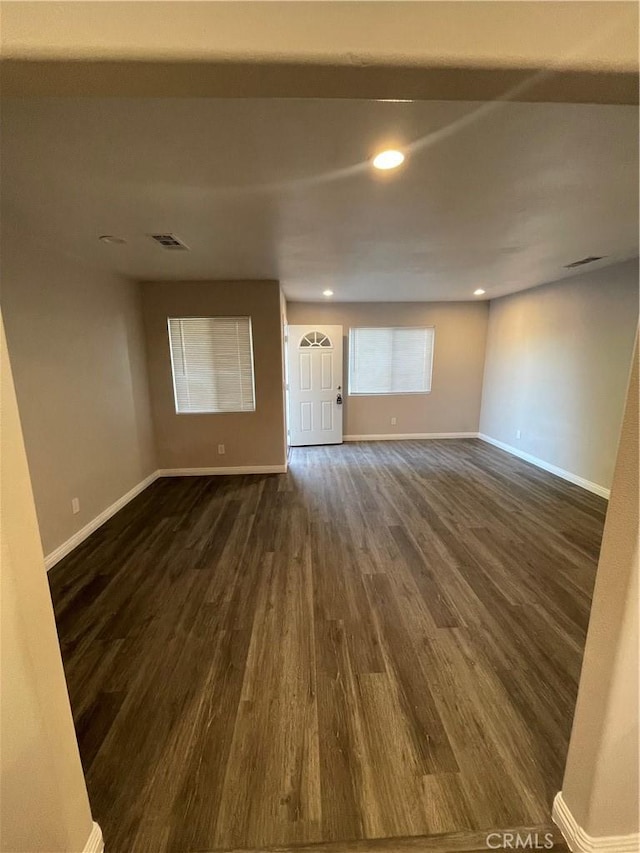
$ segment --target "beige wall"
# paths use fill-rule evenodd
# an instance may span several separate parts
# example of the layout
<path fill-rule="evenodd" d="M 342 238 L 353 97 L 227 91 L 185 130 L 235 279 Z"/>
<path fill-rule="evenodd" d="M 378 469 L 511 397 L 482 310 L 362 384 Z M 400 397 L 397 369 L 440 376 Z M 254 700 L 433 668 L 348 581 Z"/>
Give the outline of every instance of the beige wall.
<path fill-rule="evenodd" d="M 638 313 L 638 263 L 634 260 L 491 301 L 480 429 L 482 433 L 605 488 L 611 484 Z M 516 430 L 521 430 L 521 439 L 516 438 Z"/>
<path fill-rule="evenodd" d="M 160 469 L 282 465 L 285 461 L 281 310 L 279 284 L 273 281 L 177 282 L 143 283 L 142 287 L 151 395 Z M 167 326 L 167 317 L 206 316 L 252 316 L 256 401 L 256 412 L 210 414 L 176 414 L 174 400 Z M 225 445 L 225 455 L 217 455 L 218 443 Z"/>
<path fill-rule="evenodd" d="M 487 302 L 463 303 L 306 303 L 288 302 L 287 307 L 288 322 L 293 325 L 318 323 L 343 325 L 344 339 L 344 387 L 348 390 L 348 331 L 351 326 L 435 326 L 435 343 L 431 394 L 425 395 L 359 396 L 344 395 L 344 435 L 373 435 L 456 432 L 478 432 L 488 311 Z M 396 417 L 398 423 L 391 425 L 391 417 Z"/>
<path fill-rule="evenodd" d="M 639 488 L 639 449 L 638 352 L 636 348 L 613 483 L 600 556 L 578 696 L 563 785 L 563 799 L 577 823 L 591 836 L 628 835 L 639 831 L 640 786 L 639 781 L 639 675 L 640 671 L 638 618 Z"/>
<path fill-rule="evenodd" d="M 48 554 L 156 469 L 149 402 L 140 301 L 137 286 L 116 276 L 100 273 L 26 241 L 21 235 L 3 232 L 2 281 L 3 310 L 44 553 Z M 71 503 L 73 497 L 80 499 L 80 514 L 73 515 Z"/>
<path fill-rule="evenodd" d="M 1 655 L 0 676 L 2 701 L 0 707 L 2 738 L 0 785 L 0 849 L 6 853 L 76 853 L 84 849 L 92 828 L 91 814 L 75 736 L 45 570 L 10 367 L 2 329 L 1 354 L 2 398 L 0 519 L 2 564 L 1 579 Z"/>

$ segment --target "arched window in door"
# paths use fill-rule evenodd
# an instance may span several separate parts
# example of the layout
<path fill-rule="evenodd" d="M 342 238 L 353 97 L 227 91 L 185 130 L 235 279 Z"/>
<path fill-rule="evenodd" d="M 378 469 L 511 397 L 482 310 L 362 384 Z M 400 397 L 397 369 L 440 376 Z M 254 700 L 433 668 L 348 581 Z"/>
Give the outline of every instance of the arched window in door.
<path fill-rule="evenodd" d="M 332 343 L 329 337 L 319 331 L 311 331 L 304 335 L 301 340 L 299 346 L 301 348 L 317 347 L 328 348 L 332 348 Z"/>

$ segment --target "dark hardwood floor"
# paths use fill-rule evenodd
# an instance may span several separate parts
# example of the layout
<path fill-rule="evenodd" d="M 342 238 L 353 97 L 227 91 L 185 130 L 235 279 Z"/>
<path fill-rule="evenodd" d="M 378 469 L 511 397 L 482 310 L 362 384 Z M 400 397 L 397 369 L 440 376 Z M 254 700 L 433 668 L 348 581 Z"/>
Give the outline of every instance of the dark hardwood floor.
<path fill-rule="evenodd" d="M 441 849 L 436 846 L 413 847 L 410 837 L 453 833 L 464 841 L 442 849 L 477 849 L 484 830 L 523 826 L 548 827 L 552 798 L 560 787 L 575 700 L 606 502 L 475 439 L 368 443 L 293 450 L 288 475 L 159 479 L 49 573 L 70 696 L 94 815 L 103 828 L 108 853 L 180 853 L 327 842 L 326 850 L 384 849 L 357 839 L 405 838 L 386 850 Z"/>

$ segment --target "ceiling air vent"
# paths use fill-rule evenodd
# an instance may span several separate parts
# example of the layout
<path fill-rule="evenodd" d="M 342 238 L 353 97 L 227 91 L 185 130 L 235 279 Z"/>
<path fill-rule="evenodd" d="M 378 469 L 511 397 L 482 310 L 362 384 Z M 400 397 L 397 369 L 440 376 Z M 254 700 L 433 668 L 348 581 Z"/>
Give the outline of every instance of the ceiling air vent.
<path fill-rule="evenodd" d="M 150 237 L 165 249 L 175 251 L 187 251 L 188 247 L 173 234 L 152 234 Z"/>
<path fill-rule="evenodd" d="M 606 256 L 589 256 L 582 259 L 573 262 L 565 266 L 565 268 L 570 269 L 578 267 L 592 263 L 601 260 Z"/>

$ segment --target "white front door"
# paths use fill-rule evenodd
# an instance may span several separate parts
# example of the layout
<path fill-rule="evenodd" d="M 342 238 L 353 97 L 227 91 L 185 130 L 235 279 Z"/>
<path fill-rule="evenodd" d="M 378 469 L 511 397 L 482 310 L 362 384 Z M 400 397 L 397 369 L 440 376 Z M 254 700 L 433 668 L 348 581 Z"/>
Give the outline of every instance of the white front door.
<path fill-rule="evenodd" d="M 304 325 L 289 325 L 287 330 L 288 414 L 289 444 L 295 446 L 342 443 L 342 404 L 344 392 L 342 374 L 342 326 Z"/>

